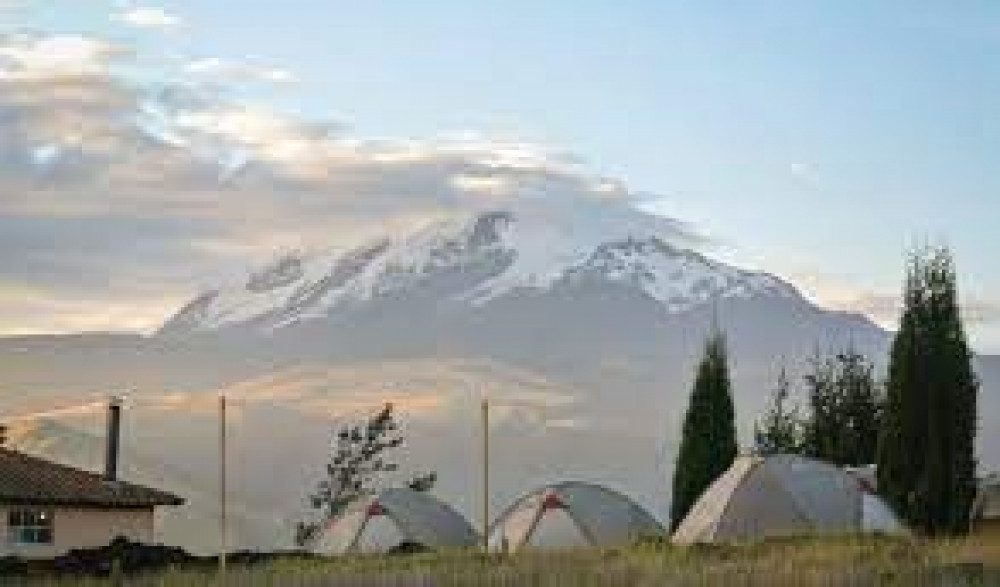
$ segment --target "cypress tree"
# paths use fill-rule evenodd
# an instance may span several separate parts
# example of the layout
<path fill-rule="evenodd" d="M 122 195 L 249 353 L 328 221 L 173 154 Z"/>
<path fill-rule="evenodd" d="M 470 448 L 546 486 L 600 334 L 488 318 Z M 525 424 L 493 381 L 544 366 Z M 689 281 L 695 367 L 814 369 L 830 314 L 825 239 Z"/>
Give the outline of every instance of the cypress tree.
<path fill-rule="evenodd" d="M 735 423 L 735 412 L 732 398 L 725 336 L 717 332 L 710 337 L 706 344 L 704 355 L 700 362 L 682 429 L 682 437 L 673 477 L 671 513 L 671 528 L 676 528 L 705 489 L 729 467 L 737 455 L 737 441 Z"/>
<path fill-rule="evenodd" d="M 891 351 L 883 429 L 878 449 L 878 480 L 880 492 L 911 525 L 930 535 L 959 533 L 967 529 L 969 511 L 975 494 L 975 446 L 978 382 L 971 366 L 972 355 L 968 346 L 958 307 L 956 277 L 953 261 L 948 249 L 939 249 L 926 254 L 912 254 L 908 267 L 903 315 Z"/>

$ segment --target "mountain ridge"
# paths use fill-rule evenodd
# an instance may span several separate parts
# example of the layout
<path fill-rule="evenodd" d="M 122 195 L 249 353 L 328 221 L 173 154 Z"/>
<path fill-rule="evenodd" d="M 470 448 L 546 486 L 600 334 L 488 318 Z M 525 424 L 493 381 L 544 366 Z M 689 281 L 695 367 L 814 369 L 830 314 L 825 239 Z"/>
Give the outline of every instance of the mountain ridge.
<path fill-rule="evenodd" d="M 251 272 L 243 283 L 231 283 L 198 295 L 163 324 L 156 334 L 178 336 L 242 326 L 261 331 L 279 329 L 301 321 L 319 319 L 382 298 L 389 297 L 435 279 L 451 282 L 437 288 L 439 303 L 482 306 L 505 296 L 589 282 L 604 282 L 633 287 L 661 304 L 667 313 L 684 312 L 719 299 L 771 296 L 808 304 L 793 286 L 776 276 L 758 271 L 748 271 L 712 260 L 704 254 L 678 244 L 677 234 L 636 211 L 623 227 L 582 235 L 578 221 L 546 226 L 532 218 L 529 211 L 491 210 L 463 219 L 436 223 L 396 239 L 379 238 L 339 254 L 325 255 L 286 254 Z"/>

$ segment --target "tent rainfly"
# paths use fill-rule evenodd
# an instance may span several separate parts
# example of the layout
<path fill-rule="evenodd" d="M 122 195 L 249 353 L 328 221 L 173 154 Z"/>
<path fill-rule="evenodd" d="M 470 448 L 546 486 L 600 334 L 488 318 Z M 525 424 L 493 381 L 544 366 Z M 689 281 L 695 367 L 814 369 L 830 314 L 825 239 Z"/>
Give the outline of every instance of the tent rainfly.
<path fill-rule="evenodd" d="M 1000 473 L 993 473 L 980 481 L 977 496 L 972 506 L 971 519 L 972 526 L 974 530 L 982 529 L 991 526 L 1000 527 Z"/>
<path fill-rule="evenodd" d="M 405 488 L 394 488 L 354 501 L 339 515 L 327 522 L 311 543 L 310 550 L 318 555 L 338 555 L 352 553 L 387 553 L 416 548 L 421 549 L 459 548 L 473 546 L 477 543 L 477 535 L 466 519 L 446 504 L 426 494 Z"/>
<path fill-rule="evenodd" d="M 834 465 L 794 455 L 776 455 L 768 457 L 748 456 L 741 457 L 703 493 L 673 535 L 672 541 L 677 544 L 687 544 L 760 539 L 774 536 L 830 533 L 873 532 L 904 534 L 908 532 L 884 501 L 864 488 L 865 484 L 857 476 Z"/>
<path fill-rule="evenodd" d="M 664 536 L 665 530 L 650 514 L 626 496 L 601 486 L 582 482 L 564 482 L 539 488 L 521 498 L 499 516 L 490 528 L 489 543 L 492 550 L 516 551 L 526 547 L 554 548 L 593 547 L 607 547 L 625 545 L 645 536 Z"/>

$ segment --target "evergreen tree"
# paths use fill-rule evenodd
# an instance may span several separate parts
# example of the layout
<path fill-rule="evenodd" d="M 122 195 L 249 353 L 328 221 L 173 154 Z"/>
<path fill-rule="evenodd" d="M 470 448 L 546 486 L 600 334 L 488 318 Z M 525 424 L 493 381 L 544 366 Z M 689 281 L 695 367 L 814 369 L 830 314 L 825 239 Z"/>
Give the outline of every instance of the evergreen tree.
<path fill-rule="evenodd" d="M 884 388 L 876 379 L 874 365 L 867 358 L 852 347 L 848 348 L 835 356 L 839 369 L 838 370 L 837 386 L 843 395 L 843 417 L 844 427 L 841 432 L 842 444 L 842 464 L 859 466 L 875 464 L 884 403 Z"/>
<path fill-rule="evenodd" d="M 802 438 L 802 423 L 797 406 L 788 404 L 791 387 L 786 371 L 783 367 L 780 372 L 778 381 L 766 412 L 761 420 L 754 424 L 755 452 L 760 455 L 787 454 L 796 454 L 801 450 Z"/>
<path fill-rule="evenodd" d="M 912 254 L 908 264 L 903 316 L 891 350 L 885 420 L 878 450 L 878 483 L 880 492 L 911 525 L 931 535 L 960 533 L 967 529 L 969 511 L 975 494 L 975 438 L 977 423 L 978 382 L 971 366 L 971 357 L 958 308 L 956 276 L 952 256 L 946 248 L 927 252 Z"/>
<path fill-rule="evenodd" d="M 882 403 L 881 390 L 874 377 L 874 365 L 852 347 L 848 348 L 829 357 L 815 356 L 811 361 L 810 371 L 803 377 L 808 397 L 808 412 L 803 431 L 803 452 L 808 456 L 841 465 L 860 466 L 874 464 L 881 421 Z"/>
<path fill-rule="evenodd" d="M 682 437 L 674 472 L 671 511 L 671 528 L 676 528 L 705 489 L 729 467 L 737 455 L 737 442 L 734 407 L 732 397 L 725 337 L 720 333 L 714 333 L 707 342 L 704 354 L 698 367 L 696 378 L 683 424 Z"/>

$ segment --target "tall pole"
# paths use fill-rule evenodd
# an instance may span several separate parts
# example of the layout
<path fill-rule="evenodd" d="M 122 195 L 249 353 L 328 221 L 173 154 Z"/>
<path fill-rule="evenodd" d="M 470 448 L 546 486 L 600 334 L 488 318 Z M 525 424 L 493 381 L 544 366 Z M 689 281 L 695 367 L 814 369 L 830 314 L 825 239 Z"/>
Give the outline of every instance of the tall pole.
<path fill-rule="evenodd" d="M 227 462 L 226 437 L 227 433 L 226 426 L 226 396 L 222 393 L 219 398 L 219 522 L 219 576 L 220 584 L 225 584 L 226 580 L 227 536 L 227 473 L 226 466 Z"/>
<path fill-rule="evenodd" d="M 118 465 L 120 450 L 120 438 L 122 399 L 113 395 L 110 399 L 108 407 L 107 427 L 106 434 L 105 481 L 114 482 L 118 480 Z"/>
<path fill-rule="evenodd" d="M 483 530 L 482 539 L 482 547 L 484 552 L 488 552 L 489 548 L 489 528 L 490 522 L 489 511 L 489 411 L 488 400 L 484 397 L 481 404 L 482 416 L 482 431 L 483 437 L 482 450 L 483 478 L 482 511 L 483 518 L 482 523 Z"/>

